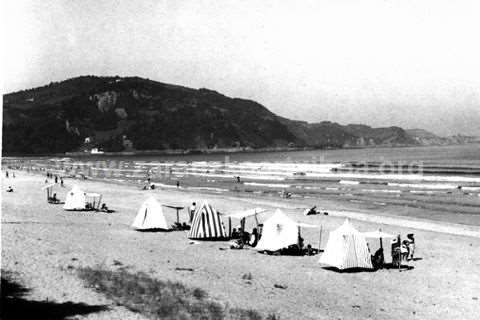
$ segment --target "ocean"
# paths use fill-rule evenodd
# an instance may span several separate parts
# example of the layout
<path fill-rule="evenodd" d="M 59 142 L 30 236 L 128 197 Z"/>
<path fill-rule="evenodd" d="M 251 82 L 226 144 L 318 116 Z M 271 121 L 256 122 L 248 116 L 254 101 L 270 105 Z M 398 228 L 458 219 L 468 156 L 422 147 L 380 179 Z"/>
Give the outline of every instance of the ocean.
<path fill-rule="evenodd" d="M 457 146 L 382 148 L 245 153 L 149 156 L 105 156 L 99 155 L 84 157 L 20 157 L 2 158 L 3 166 L 31 171 L 50 172 L 61 176 L 103 180 L 134 184 L 141 188 L 147 184 L 147 179 L 158 188 L 176 188 L 198 190 L 215 193 L 226 193 L 230 192 L 266 196 L 311 199 L 312 204 L 326 200 L 347 202 L 366 209 L 380 209 L 385 206 L 395 206 L 405 208 L 421 209 L 433 216 L 445 213 L 462 215 L 462 219 L 455 220 L 469 224 L 474 216 L 476 220 L 480 211 L 480 144 L 470 144 Z"/>

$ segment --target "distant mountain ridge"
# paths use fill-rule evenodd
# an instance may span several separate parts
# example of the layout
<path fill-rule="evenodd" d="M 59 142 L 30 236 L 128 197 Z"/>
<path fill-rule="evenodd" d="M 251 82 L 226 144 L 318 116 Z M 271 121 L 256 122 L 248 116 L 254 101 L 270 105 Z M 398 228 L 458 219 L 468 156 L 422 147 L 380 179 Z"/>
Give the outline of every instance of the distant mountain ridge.
<path fill-rule="evenodd" d="M 374 128 L 364 125 L 342 125 L 331 122 L 310 123 L 282 118 L 255 101 L 228 97 L 212 90 L 187 88 L 136 77 L 108 77 L 82 76 L 44 86 L 3 95 L 3 154 L 42 154 L 89 150 L 93 148 L 99 148 L 108 151 L 175 150 L 238 150 L 268 148 L 331 148 L 377 146 L 398 146 L 423 144 L 426 138 L 418 139 L 419 134 L 410 133 L 399 127 Z"/>

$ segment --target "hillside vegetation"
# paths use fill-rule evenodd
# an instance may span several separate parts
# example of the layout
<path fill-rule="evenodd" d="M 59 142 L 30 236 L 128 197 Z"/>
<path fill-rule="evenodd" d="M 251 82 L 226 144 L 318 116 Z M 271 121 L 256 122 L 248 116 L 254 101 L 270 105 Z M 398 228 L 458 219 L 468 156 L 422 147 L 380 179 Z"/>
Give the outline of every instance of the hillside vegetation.
<path fill-rule="evenodd" d="M 276 115 L 255 101 L 229 97 L 208 89 L 194 89 L 162 83 L 136 77 L 107 77 L 83 76 L 40 87 L 4 95 L 3 154 L 39 154 L 89 150 L 95 147 L 108 151 L 171 150 L 205 150 L 233 148 L 238 149 L 281 148 L 293 147 L 330 148 L 377 145 L 393 146 L 419 144 L 416 140 L 400 127 L 374 128 L 363 125 L 342 125 L 330 122 L 311 123 L 290 120 Z"/>

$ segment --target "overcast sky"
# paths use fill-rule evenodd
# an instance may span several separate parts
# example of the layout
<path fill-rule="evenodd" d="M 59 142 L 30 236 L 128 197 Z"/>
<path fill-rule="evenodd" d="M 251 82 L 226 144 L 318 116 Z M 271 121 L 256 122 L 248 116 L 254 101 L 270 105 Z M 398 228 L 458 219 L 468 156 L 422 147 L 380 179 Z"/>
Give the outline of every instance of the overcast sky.
<path fill-rule="evenodd" d="M 328 120 L 343 124 L 362 123 L 374 126 L 398 125 L 407 128 L 424 128 L 442 135 L 461 133 L 480 135 L 480 2 L 459 0 L 399 0 L 259 1 L 196 0 L 190 1 L 86 1 L 39 1 L 2 0 L 3 31 L 7 31 L 2 42 L 4 93 L 42 85 L 80 75 L 134 75 L 195 88 L 206 87 L 231 96 L 253 99 L 280 115 L 309 122 Z"/>

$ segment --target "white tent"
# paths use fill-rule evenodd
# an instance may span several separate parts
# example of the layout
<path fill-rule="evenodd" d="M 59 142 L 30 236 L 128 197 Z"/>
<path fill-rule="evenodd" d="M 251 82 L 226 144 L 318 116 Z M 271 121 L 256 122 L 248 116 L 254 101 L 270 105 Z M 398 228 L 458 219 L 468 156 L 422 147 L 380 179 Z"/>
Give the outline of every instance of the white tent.
<path fill-rule="evenodd" d="M 138 211 L 133 223 L 132 227 L 138 230 L 165 229 L 165 230 L 169 229 L 164 215 L 160 203 L 152 197 L 151 197 L 143 203 Z"/>
<path fill-rule="evenodd" d="M 85 192 L 82 191 L 79 187 L 75 186 L 74 186 L 71 191 L 68 192 L 66 196 L 65 203 L 63 208 L 66 210 L 85 210 L 86 204 L 86 199 Z"/>
<path fill-rule="evenodd" d="M 320 263 L 332 266 L 339 269 L 358 268 L 363 268 L 372 269 L 371 256 L 364 235 L 357 231 L 350 223 L 347 219 L 340 227 L 330 233 L 326 248 L 319 261 Z"/>
<path fill-rule="evenodd" d="M 264 222 L 262 235 L 255 249 L 262 251 L 266 250 L 269 251 L 275 251 L 298 243 L 299 228 L 297 223 L 288 217 L 281 211 L 278 208 L 272 216 Z"/>

